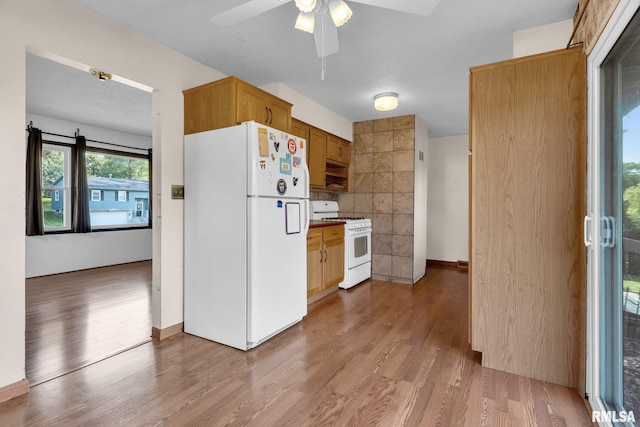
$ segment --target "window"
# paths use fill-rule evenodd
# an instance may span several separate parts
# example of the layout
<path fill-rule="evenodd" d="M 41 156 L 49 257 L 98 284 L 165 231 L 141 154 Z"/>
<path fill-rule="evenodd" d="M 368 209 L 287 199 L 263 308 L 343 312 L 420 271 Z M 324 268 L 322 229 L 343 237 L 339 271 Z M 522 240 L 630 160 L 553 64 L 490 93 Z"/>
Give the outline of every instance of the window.
<path fill-rule="evenodd" d="M 92 230 L 102 230 L 142 227 L 148 227 L 150 217 L 149 170 L 150 156 L 107 150 L 101 150 L 89 147 L 85 156 L 89 197 L 89 207 Z M 71 158 L 72 152 L 70 146 L 53 143 L 44 143 L 42 153 L 42 169 L 41 182 L 45 232 L 71 231 Z"/>
<path fill-rule="evenodd" d="M 88 187 L 91 191 L 90 212 L 92 229 L 99 229 L 145 227 L 149 226 L 149 157 L 140 155 L 108 150 L 100 150 L 88 147 L 85 159 L 86 163 Z"/>
<path fill-rule="evenodd" d="M 70 229 L 70 220 L 69 216 L 70 210 L 70 184 L 68 178 L 70 175 L 70 160 L 71 152 L 70 147 L 50 144 L 43 144 L 42 155 L 42 201 L 44 217 L 44 225 L 45 231 L 53 231 Z"/>

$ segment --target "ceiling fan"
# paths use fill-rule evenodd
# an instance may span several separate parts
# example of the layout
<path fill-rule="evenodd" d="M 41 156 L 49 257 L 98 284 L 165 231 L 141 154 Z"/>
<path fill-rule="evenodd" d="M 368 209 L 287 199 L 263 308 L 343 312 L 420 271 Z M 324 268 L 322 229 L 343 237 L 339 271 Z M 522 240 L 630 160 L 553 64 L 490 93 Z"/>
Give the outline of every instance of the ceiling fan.
<path fill-rule="evenodd" d="M 337 28 L 347 22 L 352 17 L 352 12 L 344 0 L 295 0 L 296 5 L 300 11 L 294 28 L 314 34 L 317 55 L 321 58 L 339 52 Z M 238 6 L 216 15 L 210 19 L 219 26 L 229 27 L 291 1 L 292 0 L 251 0 L 244 2 Z M 348 0 L 359 3 L 418 15 L 429 16 L 440 0 Z"/>

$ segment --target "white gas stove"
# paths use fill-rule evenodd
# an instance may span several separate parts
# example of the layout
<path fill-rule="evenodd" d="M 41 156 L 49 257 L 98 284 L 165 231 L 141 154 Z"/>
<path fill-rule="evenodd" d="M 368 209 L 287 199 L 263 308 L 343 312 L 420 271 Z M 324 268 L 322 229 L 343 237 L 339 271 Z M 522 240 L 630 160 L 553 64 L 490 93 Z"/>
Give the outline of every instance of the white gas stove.
<path fill-rule="evenodd" d="M 371 277 L 371 240 L 372 224 L 370 219 L 362 217 L 351 217 L 339 216 L 339 207 L 337 202 L 333 201 L 311 201 L 311 220 L 340 221 L 345 221 L 345 267 L 344 280 L 339 285 L 340 288 L 347 289 L 352 287 Z"/>

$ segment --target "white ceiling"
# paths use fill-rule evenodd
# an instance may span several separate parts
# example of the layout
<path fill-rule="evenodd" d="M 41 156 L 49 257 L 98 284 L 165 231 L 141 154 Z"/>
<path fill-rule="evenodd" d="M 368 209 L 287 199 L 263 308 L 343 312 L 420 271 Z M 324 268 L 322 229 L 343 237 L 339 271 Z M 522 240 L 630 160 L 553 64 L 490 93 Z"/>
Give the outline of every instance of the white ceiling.
<path fill-rule="evenodd" d="M 572 18 L 578 0 L 441 0 L 430 16 L 420 16 L 347 1 L 354 12 L 351 20 L 338 29 L 340 52 L 326 58 L 326 78 L 321 80 L 321 61 L 316 54 L 313 35 L 292 28 L 298 12 L 293 1 L 285 1 L 276 8 L 229 27 L 223 27 L 213 23 L 211 17 L 247 2 L 246 0 L 98 0 L 71 0 L 82 6 L 228 75 L 235 75 L 257 86 L 280 82 L 353 122 L 415 113 L 428 125 L 430 137 L 467 134 L 468 130 L 468 67 L 512 58 L 512 32 Z M 33 102 L 38 101 L 38 114 L 51 115 L 46 110 L 57 112 L 56 118 L 68 111 L 72 120 L 90 124 L 101 118 L 104 126 L 146 134 L 151 134 L 151 115 L 149 94 L 128 88 L 115 93 L 89 75 L 92 84 L 103 92 L 92 96 L 100 98 L 100 108 L 106 110 L 111 103 L 117 103 L 110 125 L 108 115 L 85 106 L 74 112 L 74 93 L 67 82 L 53 80 L 73 70 L 70 80 L 83 80 L 82 72 L 61 67 L 39 58 L 28 61 L 28 75 L 32 75 L 31 67 L 53 67 L 52 83 L 33 86 L 35 80 L 28 78 L 28 110 L 35 112 Z M 389 91 L 400 93 L 400 107 L 391 113 L 379 113 L 373 109 L 373 95 Z M 148 103 L 142 108 L 131 105 L 141 101 Z M 63 90 L 66 107 L 57 92 Z M 84 111 L 89 117 L 79 118 Z"/>

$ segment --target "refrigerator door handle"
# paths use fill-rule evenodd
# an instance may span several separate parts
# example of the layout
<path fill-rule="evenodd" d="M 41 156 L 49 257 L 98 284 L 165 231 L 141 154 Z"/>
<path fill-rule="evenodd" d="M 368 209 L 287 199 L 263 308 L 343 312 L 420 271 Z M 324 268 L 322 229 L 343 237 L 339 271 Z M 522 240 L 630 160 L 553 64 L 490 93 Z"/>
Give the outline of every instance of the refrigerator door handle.
<path fill-rule="evenodd" d="M 309 191 L 310 185 L 310 173 L 305 160 L 303 163 L 303 169 L 305 177 L 305 182 L 306 184 L 304 198 L 309 198 L 310 196 L 310 189 Z"/>
<path fill-rule="evenodd" d="M 310 225 L 310 201 L 305 199 L 304 203 L 305 207 L 304 211 L 305 215 L 305 219 L 304 236 L 308 233 Z"/>

